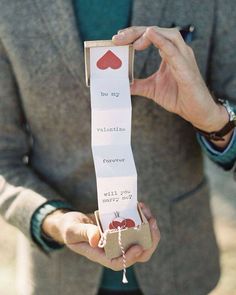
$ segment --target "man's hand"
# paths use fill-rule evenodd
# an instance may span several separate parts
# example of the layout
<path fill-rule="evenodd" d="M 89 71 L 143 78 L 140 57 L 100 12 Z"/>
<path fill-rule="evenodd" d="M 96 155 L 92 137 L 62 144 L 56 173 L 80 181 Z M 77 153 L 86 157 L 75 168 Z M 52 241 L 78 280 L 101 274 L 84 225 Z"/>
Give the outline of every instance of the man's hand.
<path fill-rule="evenodd" d="M 73 251 L 88 258 L 89 259 L 104 266 L 117 271 L 123 269 L 123 258 L 119 257 L 111 260 L 106 257 L 103 249 L 97 247 L 100 238 L 100 234 L 93 214 L 85 214 L 78 212 L 64 212 L 60 210 L 56 210 L 51 214 L 46 217 L 43 223 L 42 228 L 45 233 L 56 241 L 64 244 Z M 126 262 L 127 268 L 137 262 L 145 262 L 149 260 L 157 247 L 160 239 L 160 233 L 157 224 L 148 207 L 141 203 L 140 205 L 144 214 L 149 222 L 153 243 L 151 248 L 147 250 L 143 250 L 141 246 L 135 245 L 129 248 L 126 253 Z"/>
<path fill-rule="evenodd" d="M 113 42 L 117 45 L 125 45 L 133 43 L 135 50 L 143 50 L 152 44 L 158 48 L 162 61 L 160 67 L 157 72 L 145 79 L 136 79 L 131 87 L 131 93 L 134 95 L 139 95 L 147 97 L 153 100 L 168 111 L 175 113 L 183 118 L 199 129 L 208 132 L 218 131 L 224 127 L 229 119 L 227 112 L 223 106 L 215 103 L 200 73 L 192 48 L 186 44 L 178 30 L 174 28 L 170 29 L 155 27 L 133 27 L 119 31 L 117 35 L 113 36 Z M 225 138 L 223 145 L 227 145 L 231 134 L 228 134 Z M 213 142 L 222 148 L 222 142 Z"/>

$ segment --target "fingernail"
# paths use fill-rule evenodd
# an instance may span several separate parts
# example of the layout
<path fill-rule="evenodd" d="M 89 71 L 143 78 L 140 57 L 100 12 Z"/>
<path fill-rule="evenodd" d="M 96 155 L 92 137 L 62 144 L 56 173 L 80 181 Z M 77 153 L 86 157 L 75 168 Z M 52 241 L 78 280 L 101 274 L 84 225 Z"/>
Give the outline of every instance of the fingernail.
<path fill-rule="evenodd" d="M 141 249 L 139 250 L 135 253 L 135 257 L 139 257 L 141 255 L 142 251 Z"/>
<path fill-rule="evenodd" d="M 144 207 L 144 203 L 143 202 L 139 202 L 139 205 L 142 209 Z M 132 86 L 132 85 L 131 84 L 131 86 Z"/>
<path fill-rule="evenodd" d="M 119 34 L 113 36 L 113 38 L 118 39 L 120 40 L 124 38 L 125 35 L 122 31 L 121 33 L 117 33 Z"/>
<path fill-rule="evenodd" d="M 157 221 L 155 220 L 152 225 L 152 229 L 157 230 L 158 229 L 157 225 Z"/>

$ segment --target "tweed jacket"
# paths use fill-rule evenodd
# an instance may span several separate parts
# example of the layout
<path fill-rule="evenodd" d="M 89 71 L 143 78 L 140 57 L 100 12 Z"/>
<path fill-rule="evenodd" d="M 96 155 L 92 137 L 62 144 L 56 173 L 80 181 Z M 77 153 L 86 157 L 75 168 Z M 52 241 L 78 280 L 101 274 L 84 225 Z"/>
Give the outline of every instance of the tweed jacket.
<path fill-rule="evenodd" d="M 47 256 L 32 242 L 30 234 L 30 224 L 31 216 L 38 207 L 49 200 L 59 199 L 68 200 L 78 211 L 91 212 L 97 208 L 95 175 L 90 145 L 90 110 L 89 89 L 85 87 L 83 51 L 71 2 L 67 0 L 0 0 L 0 175 L 0 210 L 3 217 L 22 232 L 19 238 L 18 249 L 18 292 L 22 295 L 62 294 L 95 295 L 99 284 L 102 267 L 74 253 L 66 248 Z M 145 295 L 198 295 L 207 294 L 217 283 L 219 276 L 218 248 L 216 244 L 209 204 L 209 193 L 207 181 L 204 176 L 201 152 L 191 125 L 177 116 L 167 112 L 149 100 L 139 97 L 133 97 L 132 145 L 138 173 L 138 198 L 148 204 L 157 218 L 162 235 L 161 241 L 157 250 L 149 262 L 136 265 L 135 269 L 141 288 Z M 214 0 L 198 1 L 181 0 L 175 1 L 134 0 L 132 25 L 156 25 L 164 27 L 194 25 L 196 29 L 192 45 L 202 74 L 211 89 L 218 96 L 231 99 L 236 98 L 235 11 L 232 0 L 218 1 Z M 152 48 L 136 54 L 135 77 L 143 77 L 149 75 L 158 68 L 160 61 L 157 50 Z"/>

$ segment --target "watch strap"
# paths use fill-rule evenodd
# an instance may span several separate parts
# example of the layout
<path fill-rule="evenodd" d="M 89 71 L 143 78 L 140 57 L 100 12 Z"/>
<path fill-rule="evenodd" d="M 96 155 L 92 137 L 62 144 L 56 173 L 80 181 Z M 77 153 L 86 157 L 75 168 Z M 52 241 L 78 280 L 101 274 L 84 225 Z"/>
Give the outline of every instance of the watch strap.
<path fill-rule="evenodd" d="M 195 127 L 194 127 L 197 132 L 205 137 L 210 140 L 219 141 L 224 141 L 224 139 L 223 137 L 227 134 L 233 129 L 236 127 L 236 120 L 232 120 L 234 121 L 229 121 L 221 130 L 214 132 L 206 132 Z"/>
<path fill-rule="evenodd" d="M 236 115 L 233 109 L 227 100 L 218 99 L 218 103 L 219 103 L 224 106 L 227 112 L 229 117 L 229 121 L 228 122 L 222 129 L 218 131 L 208 132 L 201 130 L 195 127 L 194 127 L 197 132 L 202 135 L 207 139 L 217 141 L 224 141 L 224 139 L 223 137 L 236 127 Z"/>

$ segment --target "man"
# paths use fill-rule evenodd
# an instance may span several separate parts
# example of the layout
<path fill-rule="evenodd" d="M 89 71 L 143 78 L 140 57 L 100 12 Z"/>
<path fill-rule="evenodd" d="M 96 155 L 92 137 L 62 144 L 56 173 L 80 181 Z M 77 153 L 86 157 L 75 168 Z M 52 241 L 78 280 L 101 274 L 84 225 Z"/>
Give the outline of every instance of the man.
<path fill-rule="evenodd" d="M 228 170 L 233 167 L 236 157 L 236 136 L 235 132 L 236 120 L 235 105 L 226 100 L 219 99 L 214 99 L 203 80 L 199 71 L 192 48 L 187 45 L 184 41 L 178 29 L 169 29 L 154 27 L 134 27 L 121 30 L 113 38 L 115 45 L 126 45 L 132 43 L 136 50 L 144 50 L 152 44 L 159 49 L 162 60 L 158 71 L 149 77 L 143 79 L 135 80 L 133 85 L 131 85 L 131 93 L 134 95 L 140 95 L 149 98 L 168 111 L 177 114 L 193 125 L 198 133 L 198 138 L 201 145 L 204 150 L 210 158 L 225 169 Z"/>
<path fill-rule="evenodd" d="M 107 278 L 115 277 L 105 270 L 101 282 L 102 268 L 98 263 L 90 262 L 86 257 L 116 270 L 120 269 L 120 261 L 108 262 L 101 252 L 96 256 L 98 237 L 96 226 L 92 224 L 93 216 L 87 214 L 96 210 L 96 193 L 95 178 L 90 147 L 90 113 L 89 94 L 84 82 L 82 42 L 78 37 L 78 30 L 81 39 L 97 38 L 106 39 L 107 34 L 95 35 L 99 30 L 112 28 L 112 24 L 119 24 L 116 30 L 131 25 L 156 25 L 167 28 L 174 26 L 186 27 L 191 24 L 196 28 L 194 38 L 190 45 L 193 49 L 202 75 L 217 95 L 227 98 L 235 98 L 235 77 L 234 32 L 235 26 L 232 14 L 233 1 L 205 1 L 199 4 L 194 1 L 127 1 L 118 8 L 105 2 L 103 11 L 100 3 L 85 1 L 90 7 L 81 1 L 75 1 L 75 5 L 66 0 L 48 1 L 13 1 L 1 0 L 0 23 L 0 94 L 1 100 L 0 133 L 1 211 L 6 220 L 21 230 L 28 239 L 21 237 L 19 254 L 25 259 L 19 260 L 20 294 L 96 294 L 100 285 L 104 289 L 99 292 L 108 295 Z M 139 177 L 139 198 L 150 206 L 152 214 L 147 207 L 143 207 L 150 221 L 154 242 L 153 247 L 147 256 L 137 245 L 130 249 L 130 264 L 140 261 L 148 262 L 134 265 L 136 278 L 133 271 L 132 290 L 123 291 L 115 286 L 118 294 L 132 293 L 139 294 L 141 289 L 144 295 L 161 294 L 207 294 L 217 283 L 219 276 L 218 251 L 213 230 L 209 201 L 208 186 L 204 176 L 201 152 L 191 125 L 179 117 L 167 112 L 149 100 L 140 97 L 133 100 L 133 149 Z M 157 70 L 161 60 L 155 47 L 136 55 L 136 77 L 146 77 Z M 157 226 L 152 215 L 157 216 L 163 240 L 154 253 L 159 240 Z M 61 246 L 57 242 L 63 242 L 68 246 L 47 256 L 43 253 Z M 82 239 L 89 242 L 79 243 Z"/>

